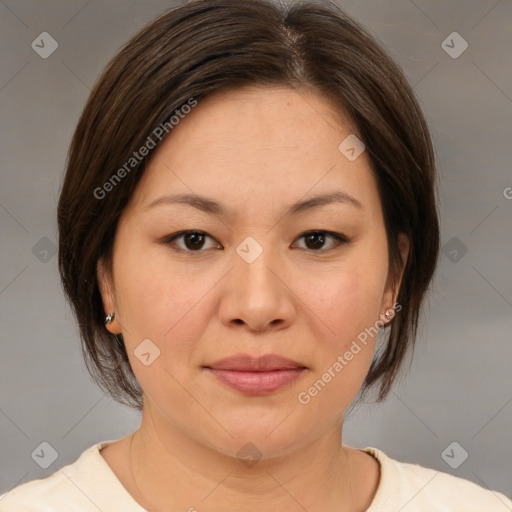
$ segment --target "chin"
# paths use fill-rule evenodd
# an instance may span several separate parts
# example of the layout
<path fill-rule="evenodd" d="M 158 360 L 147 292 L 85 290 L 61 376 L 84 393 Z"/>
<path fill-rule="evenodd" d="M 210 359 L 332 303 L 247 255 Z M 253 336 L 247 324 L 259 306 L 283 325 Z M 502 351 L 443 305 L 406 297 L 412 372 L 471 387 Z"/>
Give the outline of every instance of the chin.
<path fill-rule="evenodd" d="M 233 437 L 222 436 L 222 440 L 218 439 L 222 445 L 215 447 L 222 453 L 240 458 L 246 451 L 253 451 L 262 458 L 272 458 L 287 455 L 320 435 L 317 421 L 306 421 L 300 424 L 296 423 L 299 417 L 288 408 L 274 408 L 270 414 L 267 410 L 265 417 L 261 412 L 256 411 L 239 414 L 235 417 L 221 419 L 220 422 Z"/>

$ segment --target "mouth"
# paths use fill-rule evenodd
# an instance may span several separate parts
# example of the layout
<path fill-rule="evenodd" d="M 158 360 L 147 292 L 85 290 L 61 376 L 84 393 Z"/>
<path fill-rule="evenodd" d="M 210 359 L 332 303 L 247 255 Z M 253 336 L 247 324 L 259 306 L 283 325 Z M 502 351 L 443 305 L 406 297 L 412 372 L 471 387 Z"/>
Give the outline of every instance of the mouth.
<path fill-rule="evenodd" d="M 243 354 L 239 354 L 216 362 L 203 368 L 224 384 L 246 395 L 267 395 L 275 392 L 294 382 L 299 376 L 305 372 L 308 368 L 302 364 L 275 354 L 270 354 L 259 357 L 253 357 Z"/>

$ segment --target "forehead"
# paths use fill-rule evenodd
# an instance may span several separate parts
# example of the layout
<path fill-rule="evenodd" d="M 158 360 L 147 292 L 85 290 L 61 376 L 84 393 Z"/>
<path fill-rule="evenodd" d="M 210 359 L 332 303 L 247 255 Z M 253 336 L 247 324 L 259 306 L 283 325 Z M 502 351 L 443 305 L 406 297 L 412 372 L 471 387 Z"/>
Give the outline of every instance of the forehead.
<path fill-rule="evenodd" d="M 251 199 L 265 197 L 275 203 L 281 201 L 292 203 L 308 194 L 328 193 L 336 187 L 353 196 L 370 195 L 369 200 L 375 201 L 375 182 L 365 152 L 352 162 L 338 148 L 347 137 L 357 134 L 353 123 L 336 104 L 316 91 L 295 89 L 287 87 L 250 87 L 224 91 L 198 101 L 198 105 L 175 126 L 170 134 L 155 151 L 135 192 L 133 201 L 138 203 L 152 201 L 163 192 L 179 192 L 213 196 L 248 207 Z"/>
<path fill-rule="evenodd" d="M 327 131 L 337 138 L 340 132 L 357 133 L 357 127 L 343 108 L 330 97 L 316 90 L 303 88 L 299 89 L 286 86 L 254 86 L 223 90 L 201 100 L 192 113 L 181 120 L 171 134 L 177 144 L 190 134 L 182 134 L 186 126 L 194 130 L 194 134 L 207 140 L 220 142 L 228 150 L 244 139 L 257 137 L 258 144 L 267 143 L 267 147 L 277 147 L 281 143 L 288 143 L 295 147 L 301 142 L 319 143 L 323 137 L 327 145 L 331 142 L 325 137 Z M 320 130 L 322 137 L 312 139 L 311 134 Z M 248 140 L 247 149 L 251 146 Z"/>

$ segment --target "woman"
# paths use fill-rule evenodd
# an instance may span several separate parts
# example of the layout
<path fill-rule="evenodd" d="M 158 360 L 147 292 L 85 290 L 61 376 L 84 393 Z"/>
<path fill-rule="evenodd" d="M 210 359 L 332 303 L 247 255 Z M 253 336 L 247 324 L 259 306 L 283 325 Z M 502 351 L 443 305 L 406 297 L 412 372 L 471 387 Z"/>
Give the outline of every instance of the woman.
<path fill-rule="evenodd" d="M 411 89 L 399 69 L 364 29 L 330 3 L 303 3 L 285 7 L 261 0 L 197 0 L 170 11 L 143 29 L 114 58 L 93 90 L 74 134 L 58 209 L 60 270 L 64 288 L 78 318 L 87 366 L 99 385 L 116 400 L 142 411 L 141 427 L 125 438 L 92 446 L 76 461 L 45 479 L 26 483 L 0 497 L 2 511 L 144 511 L 251 511 L 266 508 L 281 511 L 506 511 L 512 507 L 507 497 L 438 471 L 395 461 L 376 448 L 357 449 L 341 444 L 344 414 L 355 399 L 374 389 L 380 401 L 386 397 L 404 358 L 413 345 L 421 306 L 435 269 L 439 241 L 433 149 L 427 125 Z"/>

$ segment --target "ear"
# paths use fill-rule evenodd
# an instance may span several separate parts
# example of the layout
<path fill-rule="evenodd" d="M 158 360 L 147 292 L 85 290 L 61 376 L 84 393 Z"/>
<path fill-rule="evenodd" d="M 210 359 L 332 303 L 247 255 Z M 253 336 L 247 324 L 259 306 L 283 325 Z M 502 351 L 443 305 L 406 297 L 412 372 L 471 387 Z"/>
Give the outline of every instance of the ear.
<path fill-rule="evenodd" d="M 117 334 L 121 333 L 121 327 L 117 317 L 115 297 L 112 275 L 103 258 L 100 258 L 97 263 L 97 275 L 98 283 L 105 313 L 105 318 L 107 314 L 114 313 L 114 318 L 112 322 L 105 325 L 106 329 L 113 334 Z"/>
<path fill-rule="evenodd" d="M 391 276 L 389 276 L 385 291 L 383 298 L 382 307 L 380 318 L 386 323 L 389 323 L 395 315 L 395 307 L 396 301 L 402 280 L 404 271 L 409 254 L 410 242 L 406 235 L 402 233 L 400 233 L 397 238 L 398 245 L 402 261 L 402 266 L 396 280 L 392 280 Z M 396 308 L 398 311 L 402 308 Z M 386 312 L 388 312 L 388 316 L 386 316 Z"/>

